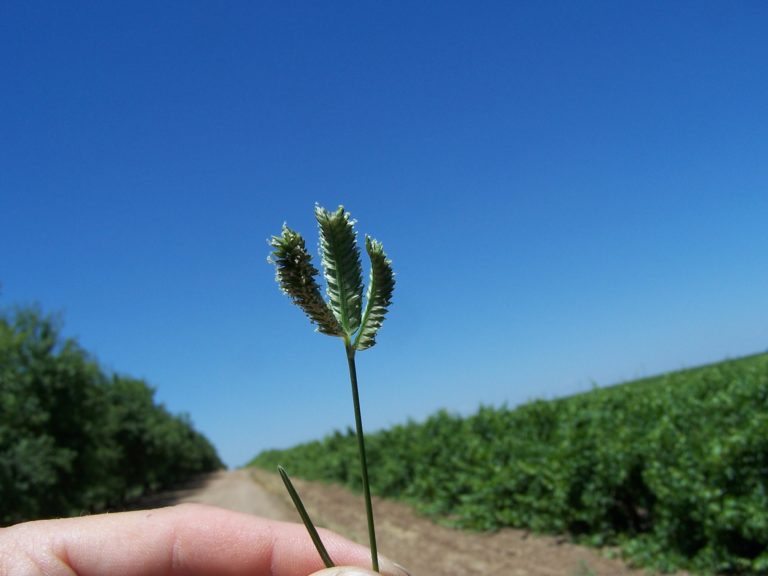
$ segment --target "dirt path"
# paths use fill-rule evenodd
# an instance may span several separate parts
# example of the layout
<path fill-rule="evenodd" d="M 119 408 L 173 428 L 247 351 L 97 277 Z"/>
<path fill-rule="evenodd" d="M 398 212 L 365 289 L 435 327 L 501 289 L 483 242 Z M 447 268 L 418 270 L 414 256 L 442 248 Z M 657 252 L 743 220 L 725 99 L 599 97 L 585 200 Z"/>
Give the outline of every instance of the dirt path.
<path fill-rule="evenodd" d="M 380 552 L 402 563 L 416 576 L 462 576 L 496 574 L 508 576 L 642 576 L 644 571 L 630 569 L 618 560 L 606 558 L 597 551 L 573 545 L 556 538 L 530 536 L 523 531 L 505 530 L 492 534 L 470 533 L 439 526 L 413 513 L 409 507 L 397 502 L 374 499 L 374 510 Z M 165 496 L 161 503 L 200 502 L 281 520 L 298 521 L 298 517 L 277 475 L 257 470 L 237 470 L 217 473 L 201 480 L 198 484 Z M 362 498 L 339 487 L 293 479 L 315 523 L 333 530 L 361 543 L 367 543 L 367 533 Z"/>
<path fill-rule="evenodd" d="M 191 502 L 201 503 L 278 520 L 295 521 L 295 514 L 292 507 L 282 500 L 269 493 L 252 480 L 248 470 L 233 470 L 231 471 L 220 471 L 208 476 L 197 485 L 175 493 L 172 500 L 176 503 Z"/>

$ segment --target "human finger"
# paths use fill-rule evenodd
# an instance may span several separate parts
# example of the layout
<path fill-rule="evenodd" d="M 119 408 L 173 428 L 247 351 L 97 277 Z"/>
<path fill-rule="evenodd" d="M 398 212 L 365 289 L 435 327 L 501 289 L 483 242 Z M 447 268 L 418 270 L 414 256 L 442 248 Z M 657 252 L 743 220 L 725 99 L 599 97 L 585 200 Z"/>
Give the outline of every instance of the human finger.
<path fill-rule="evenodd" d="M 338 567 L 327 568 L 309 575 L 311 576 L 380 576 L 376 572 L 355 566 L 336 566 Z"/>
<path fill-rule="evenodd" d="M 322 561 L 302 525 L 272 521 L 248 515 L 197 504 L 185 504 L 169 508 L 25 523 L 0 531 L 0 550 L 6 550 L 0 558 L 0 573 L 11 575 L 96 576 L 107 574 L 118 576 L 224 576 L 228 575 L 273 576 L 305 576 L 323 568 Z M 370 550 L 329 531 L 321 530 L 322 539 L 335 563 L 356 566 L 370 566 Z M 381 559 L 382 573 L 392 576 L 404 576 L 404 572 L 388 560 Z"/>

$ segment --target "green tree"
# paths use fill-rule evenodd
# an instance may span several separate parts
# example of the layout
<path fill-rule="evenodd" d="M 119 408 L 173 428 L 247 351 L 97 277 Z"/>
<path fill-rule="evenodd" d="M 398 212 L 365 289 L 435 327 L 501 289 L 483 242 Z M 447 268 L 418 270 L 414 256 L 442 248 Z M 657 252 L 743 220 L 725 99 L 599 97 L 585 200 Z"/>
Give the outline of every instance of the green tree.
<path fill-rule="evenodd" d="M 147 491 L 161 489 L 195 474 L 219 468 L 222 464 L 210 442 L 195 429 L 188 417 L 173 415 L 154 401 L 154 390 L 141 380 L 105 373 L 94 359 L 73 340 L 61 338 L 59 321 L 34 309 L 19 309 L 12 312 L 0 312 L 0 524 L 9 524 L 33 518 L 79 514 L 126 502 Z"/>

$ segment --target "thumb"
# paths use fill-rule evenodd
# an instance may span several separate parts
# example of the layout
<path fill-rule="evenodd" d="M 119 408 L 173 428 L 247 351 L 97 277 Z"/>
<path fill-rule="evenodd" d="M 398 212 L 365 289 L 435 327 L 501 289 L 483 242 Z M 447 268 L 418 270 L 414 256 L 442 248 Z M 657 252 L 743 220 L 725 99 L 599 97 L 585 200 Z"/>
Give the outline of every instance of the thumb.
<path fill-rule="evenodd" d="M 327 568 L 317 572 L 312 573 L 310 576 L 381 576 L 381 574 L 362 568 L 353 566 L 336 566 L 338 567 Z"/>
<path fill-rule="evenodd" d="M 385 561 L 383 567 L 382 572 L 378 573 L 367 569 L 354 566 L 339 566 L 328 568 L 313 573 L 308 576 L 411 576 L 405 569 L 398 565 L 389 561 Z"/>

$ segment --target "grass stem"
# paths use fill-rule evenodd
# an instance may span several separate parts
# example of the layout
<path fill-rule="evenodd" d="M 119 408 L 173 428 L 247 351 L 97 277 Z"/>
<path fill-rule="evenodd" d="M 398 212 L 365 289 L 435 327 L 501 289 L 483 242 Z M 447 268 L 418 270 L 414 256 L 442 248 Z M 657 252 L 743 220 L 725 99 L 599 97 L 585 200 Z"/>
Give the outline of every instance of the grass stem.
<path fill-rule="evenodd" d="M 363 429 L 356 371 L 355 360 L 355 348 L 347 342 L 346 351 L 352 389 L 354 407 L 357 438 L 365 503 L 373 570 L 379 572 L 378 556 L 374 524 L 373 512 L 368 475 Z"/>

